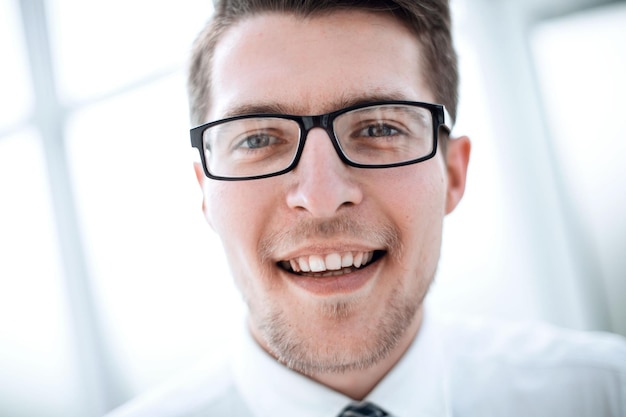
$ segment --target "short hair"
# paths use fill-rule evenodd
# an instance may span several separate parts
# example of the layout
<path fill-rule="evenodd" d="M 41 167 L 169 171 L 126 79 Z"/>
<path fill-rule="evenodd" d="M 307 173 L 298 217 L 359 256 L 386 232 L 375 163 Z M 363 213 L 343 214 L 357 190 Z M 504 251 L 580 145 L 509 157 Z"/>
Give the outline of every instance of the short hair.
<path fill-rule="evenodd" d="M 291 14 L 301 17 L 316 17 L 336 11 L 357 9 L 375 13 L 386 13 L 395 17 L 408 26 L 420 42 L 426 67 L 423 75 L 439 104 L 444 104 L 455 121 L 458 97 L 458 79 L 457 58 L 453 45 L 451 33 L 451 20 L 448 0 L 221 0 L 216 6 L 214 14 L 197 38 L 193 46 L 189 69 L 188 92 L 191 122 L 195 125 L 205 123 L 210 104 L 211 74 L 212 59 L 216 46 L 224 32 L 233 25 L 247 17 L 269 12 Z"/>

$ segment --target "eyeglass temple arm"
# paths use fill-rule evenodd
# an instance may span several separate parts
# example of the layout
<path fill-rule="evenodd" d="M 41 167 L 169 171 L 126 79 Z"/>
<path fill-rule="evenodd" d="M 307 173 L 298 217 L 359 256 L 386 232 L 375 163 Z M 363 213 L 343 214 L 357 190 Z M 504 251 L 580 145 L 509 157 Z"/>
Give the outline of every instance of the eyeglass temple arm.
<path fill-rule="evenodd" d="M 443 107 L 444 119 L 443 123 L 443 127 L 445 127 L 448 132 L 449 135 L 451 135 L 453 127 L 454 127 L 454 121 L 447 110 L 447 109 L 444 105 Z"/>

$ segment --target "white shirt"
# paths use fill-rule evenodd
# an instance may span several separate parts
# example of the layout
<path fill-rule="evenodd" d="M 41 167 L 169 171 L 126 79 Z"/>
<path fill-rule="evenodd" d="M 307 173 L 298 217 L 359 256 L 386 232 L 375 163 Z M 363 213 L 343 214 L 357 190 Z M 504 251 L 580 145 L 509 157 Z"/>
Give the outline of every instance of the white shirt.
<path fill-rule="evenodd" d="M 496 417 L 626 417 L 626 341 L 619 336 L 603 333 L 586 333 L 562 330 L 544 325 L 448 319 L 439 319 L 426 313 L 419 334 L 403 358 L 366 398 L 395 417 Z M 255 343 L 245 330 L 240 342 L 231 359 L 212 369 L 198 368 L 177 383 L 127 405 L 108 417 L 198 417 L 202 416 L 255 417 L 336 417 L 351 399 L 303 376 L 278 363 Z"/>

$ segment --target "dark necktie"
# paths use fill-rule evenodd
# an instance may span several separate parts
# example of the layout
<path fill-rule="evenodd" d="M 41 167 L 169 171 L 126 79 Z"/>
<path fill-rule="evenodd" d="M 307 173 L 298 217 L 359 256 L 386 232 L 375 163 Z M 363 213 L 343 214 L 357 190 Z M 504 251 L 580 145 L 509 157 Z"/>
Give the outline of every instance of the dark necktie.
<path fill-rule="evenodd" d="M 357 403 L 353 403 L 348 406 L 340 413 L 338 417 L 381 417 L 390 416 L 387 412 L 381 409 L 373 404 L 366 402 L 359 402 Z"/>

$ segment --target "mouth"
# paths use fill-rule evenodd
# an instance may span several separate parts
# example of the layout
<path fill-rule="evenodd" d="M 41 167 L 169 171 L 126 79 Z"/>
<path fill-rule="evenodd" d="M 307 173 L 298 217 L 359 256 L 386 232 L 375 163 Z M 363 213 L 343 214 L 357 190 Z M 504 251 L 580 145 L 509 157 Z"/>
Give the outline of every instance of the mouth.
<path fill-rule="evenodd" d="M 366 268 L 381 259 L 387 253 L 382 250 L 376 250 L 365 252 L 353 252 L 331 253 L 323 255 L 309 255 L 281 261 L 277 263 L 279 267 L 289 273 L 301 276 L 319 278 L 340 276 L 347 274 Z"/>

